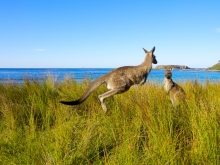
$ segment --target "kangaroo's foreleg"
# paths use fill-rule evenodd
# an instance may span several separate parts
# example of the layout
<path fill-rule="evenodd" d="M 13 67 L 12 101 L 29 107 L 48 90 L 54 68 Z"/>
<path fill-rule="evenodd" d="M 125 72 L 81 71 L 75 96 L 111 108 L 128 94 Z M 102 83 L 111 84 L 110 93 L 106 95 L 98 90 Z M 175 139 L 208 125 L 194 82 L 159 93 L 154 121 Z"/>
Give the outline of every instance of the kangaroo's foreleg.
<path fill-rule="evenodd" d="M 122 93 L 128 90 L 129 89 L 123 88 L 115 88 L 117 89 L 112 89 L 98 96 L 99 99 L 101 103 L 101 105 L 106 114 L 107 110 L 107 108 L 105 102 L 104 104 L 104 99 L 105 99 L 116 94 L 121 93 Z"/>
<path fill-rule="evenodd" d="M 144 78 L 144 81 L 140 83 L 140 85 L 144 85 L 146 82 L 148 75 L 147 73 Z"/>

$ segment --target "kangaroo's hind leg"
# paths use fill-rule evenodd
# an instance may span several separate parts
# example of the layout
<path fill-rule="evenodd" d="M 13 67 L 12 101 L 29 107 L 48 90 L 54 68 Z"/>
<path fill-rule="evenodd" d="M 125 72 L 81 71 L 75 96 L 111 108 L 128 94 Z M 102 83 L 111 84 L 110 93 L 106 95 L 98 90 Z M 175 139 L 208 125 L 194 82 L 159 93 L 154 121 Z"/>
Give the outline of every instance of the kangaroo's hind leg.
<path fill-rule="evenodd" d="M 107 108 L 105 102 L 104 104 L 104 99 L 105 99 L 116 94 L 122 93 L 128 90 L 129 89 L 127 89 L 123 87 L 124 88 L 120 88 L 112 89 L 98 96 L 99 100 L 100 100 L 101 104 L 102 107 L 106 114 L 107 111 Z"/>

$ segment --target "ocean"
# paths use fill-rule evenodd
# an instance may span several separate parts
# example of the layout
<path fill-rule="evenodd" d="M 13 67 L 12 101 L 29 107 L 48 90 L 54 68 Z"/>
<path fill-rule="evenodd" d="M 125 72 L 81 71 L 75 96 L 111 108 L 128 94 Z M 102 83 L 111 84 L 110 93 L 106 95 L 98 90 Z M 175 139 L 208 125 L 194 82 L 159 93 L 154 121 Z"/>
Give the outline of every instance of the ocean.
<path fill-rule="evenodd" d="M 92 81 L 97 78 L 113 70 L 115 68 L 0 68 L 0 83 L 5 83 L 10 82 L 22 84 L 24 78 L 29 79 L 41 80 L 46 78 L 49 76 L 54 78 L 58 81 L 62 81 L 66 76 L 70 76 L 72 77 L 77 81 L 81 81 L 89 77 Z M 216 72 L 204 71 L 204 69 L 200 68 L 192 70 L 173 70 L 173 80 L 177 82 L 183 82 L 189 80 L 193 81 L 197 80 L 197 81 L 202 83 L 208 80 L 211 82 L 216 82 L 220 80 L 220 72 Z M 164 74 L 165 70 L 156 70 L 152 69 L 148 77 L 147 81 L 154 82 L 159 82 L 159 83 L 163 82 Z"/>

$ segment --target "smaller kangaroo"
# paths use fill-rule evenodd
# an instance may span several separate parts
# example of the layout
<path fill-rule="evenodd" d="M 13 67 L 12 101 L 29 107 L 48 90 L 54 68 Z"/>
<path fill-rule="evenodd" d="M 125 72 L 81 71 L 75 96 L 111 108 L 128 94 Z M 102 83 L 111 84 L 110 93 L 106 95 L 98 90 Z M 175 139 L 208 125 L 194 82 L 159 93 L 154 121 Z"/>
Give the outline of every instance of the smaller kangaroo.
<path fill-rule="evenodd" d="M 125 91 L 129 90 L 130 87 L 135 84 L 139 84 L 144 78 L 144 81 L 140 84 L 142 85 L 145 83 L 148 76 L 152 68 L 152 63 L 157 64 L 156 56 L 153 54 L 155 50 L 154 46 L 150 52 L 146 50 L 143 48 L 144 51 L 146 55 L 144 62 L 137 66 L 124 66 L 116 69 L 98 78 L 90 84 L 88 88 L 85 92 L 82 97 L 75 101 L 61 101 L 61 103 L 68 105 L 77 105 L 81 103 L 86 100 L 91 93 L 98 87 L 102 84 L 105 83 L 109 91 L 106 92 L 98 96 L 99 99 L 101 103 L 101 105 L 104 111 L 107 112 L 107 108 L 105 103 L 102 101 L 107 98 L 116 94 L 124 93 Z"/>
<path fill-rule="evenodd" d="M 184 100 L 186 95 L 184 90 L 177 84 L 174 81 L 173 83 L 172 76 L 172 68 L 168 69 L 167 68 L 165 72 L 164 83 L 164 87 L 165 91 L 169 94 L 170 98 L 171 101 L 173 106 L 175 106 L 179 104 L 179 102 Z"/>

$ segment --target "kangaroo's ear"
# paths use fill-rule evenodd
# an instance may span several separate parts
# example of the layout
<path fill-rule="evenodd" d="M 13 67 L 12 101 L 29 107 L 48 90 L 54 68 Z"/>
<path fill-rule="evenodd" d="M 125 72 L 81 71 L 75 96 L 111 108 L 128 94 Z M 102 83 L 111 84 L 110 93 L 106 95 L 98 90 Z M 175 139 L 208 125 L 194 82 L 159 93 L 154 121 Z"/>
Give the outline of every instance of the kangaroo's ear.
<path fill-rule="evenodd" d="M 174 69 L 171 67 L 170 70 L 171 71 Z"/>
<path fill-rule="evenodd" d="M 143 48 L 144 52 L 147 53 L 149 52 Z"/>
<path fill-rule="evenodd" d="M 151 51 L 152 52 L 156 51 L 155 50 L 155 46 L 154 46 Z"/>

